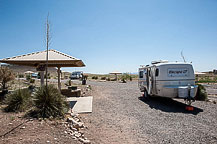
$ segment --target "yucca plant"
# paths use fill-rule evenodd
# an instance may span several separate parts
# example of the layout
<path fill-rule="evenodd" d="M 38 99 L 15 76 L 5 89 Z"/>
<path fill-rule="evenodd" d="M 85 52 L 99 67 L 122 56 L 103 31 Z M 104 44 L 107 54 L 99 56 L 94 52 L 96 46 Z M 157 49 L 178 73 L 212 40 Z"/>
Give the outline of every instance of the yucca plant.
<path fill-rule="evenodd" d="M 28 109 L 32 106 L 32 99 L 30 91 L 27 89 L 19 89 L 15 91 L 10 94 L 6 95 L 5 103 L 7 104 L 6 108 L 5 109 L 6 111 L 11 112 L 22 112 Z"/>
<path fill-rule="evenodd" d="M 68 111 L 69 105 L 66 101 L 66 97 L 62 95 L 61 94 L 58 90 L 58 89 L 53 86 L 55 85 L 49 85 L 46 87 L 47 86 L 43 86 L 37 89 L 34 95 L 34 105 L 36 109 L 34 111 L 37 117 L 47 118 L 52 117 L 54 118 L 59 117 L 63 117 L 66 112 Z"/>

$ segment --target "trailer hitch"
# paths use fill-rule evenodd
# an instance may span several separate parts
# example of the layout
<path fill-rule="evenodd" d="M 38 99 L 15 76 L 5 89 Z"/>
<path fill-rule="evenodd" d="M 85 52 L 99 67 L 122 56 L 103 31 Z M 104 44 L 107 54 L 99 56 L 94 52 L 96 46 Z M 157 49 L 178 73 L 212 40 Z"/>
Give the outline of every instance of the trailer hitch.
<path fill-rule="evenodd" d="M 186 104 L 187 104 L 186 109 L 186 110 L 191 111 L 193 111 L 193 106 L 191 106 L 191 103 L 195 101 L 195 99 L 191 97 L 191 86 L 192 85 L 188 84 L 188 97 L 184 99 Z"/>

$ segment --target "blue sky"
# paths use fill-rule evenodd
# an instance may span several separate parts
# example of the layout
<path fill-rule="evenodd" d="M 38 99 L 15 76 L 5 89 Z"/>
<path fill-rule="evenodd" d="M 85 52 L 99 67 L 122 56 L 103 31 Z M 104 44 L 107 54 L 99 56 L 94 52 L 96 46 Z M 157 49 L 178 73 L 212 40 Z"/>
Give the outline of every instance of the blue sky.
<path fill-rule="evenodd" d="M 46 50 L 45 39 L 45 23 L 48 11 L 50 15 L 49 17 L 51 24 L 51 42 L 50 49 L 55 49 L 75 57 L 83 60 L 86 65 L 86 68 L 71 68 L 63 69 L 68 71 L 81 70 L 92 73 L 108 73 L 112 71 L 131 72 L 136 72 L 140 65 L 148 64 L 154 60 L 182 61 L 181 52 L 182 51 L 187 61 L 192 63 L 196 71 L 205 71 L 217 69 L 217 0 L 60 0 L 0 0 L 0 59 L 33 52 L 38 51 Z"/>

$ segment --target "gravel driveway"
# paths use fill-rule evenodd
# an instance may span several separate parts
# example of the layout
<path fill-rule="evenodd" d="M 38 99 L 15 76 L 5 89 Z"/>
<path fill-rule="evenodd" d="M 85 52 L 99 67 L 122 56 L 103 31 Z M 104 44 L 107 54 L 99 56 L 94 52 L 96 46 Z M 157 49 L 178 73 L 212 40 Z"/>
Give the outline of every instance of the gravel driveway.
<path fill-rule="evenodd" d="M 88 127 L 85 133 L 92 142 L 93 143 L 107 144 L 120 143 L 171 143 L 184 143 L 188 144 L 193 143 L 217 143 L 217 105 L 209 102 L 205 102 L 197 101 L 192 104 L 194 107 L 194 112 L 189 112 L 185 111 L 185 105 L 183 100 L 172 99 L 154 98 L 148 101 L 146 101 L 142 98 L 137 86 L 137 82 L 120 83 L 114 82 L 93 82 L 89 82 L 93 90 L 92 94 L 94 98 L 93 101 L 93 113 L 82 115 L 83 120 Z"/>

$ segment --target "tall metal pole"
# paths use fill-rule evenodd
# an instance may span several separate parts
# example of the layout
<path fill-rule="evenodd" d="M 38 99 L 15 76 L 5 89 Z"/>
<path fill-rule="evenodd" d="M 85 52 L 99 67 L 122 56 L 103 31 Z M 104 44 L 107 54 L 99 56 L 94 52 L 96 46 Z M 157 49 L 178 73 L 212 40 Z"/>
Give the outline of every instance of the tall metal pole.
<path fill-rule="evenodd" d="M 46 87 L 47 89 L 47 85 L 48 73 L 48 55 L 49 43 L 49 39 L 50 41 L 49 36 L 49 20 L 48 22 L 49 12 L 48 14 L 46 24 L 46 46 L 47 50 L 46 59 Z"/>
<path fill-rule="evenodd" d="M 59 66 L 57 71 L 58 73 L 58 89 L 60 93 L 61 91 L 61 87 L 60 74 L 60 68 Z"/>

